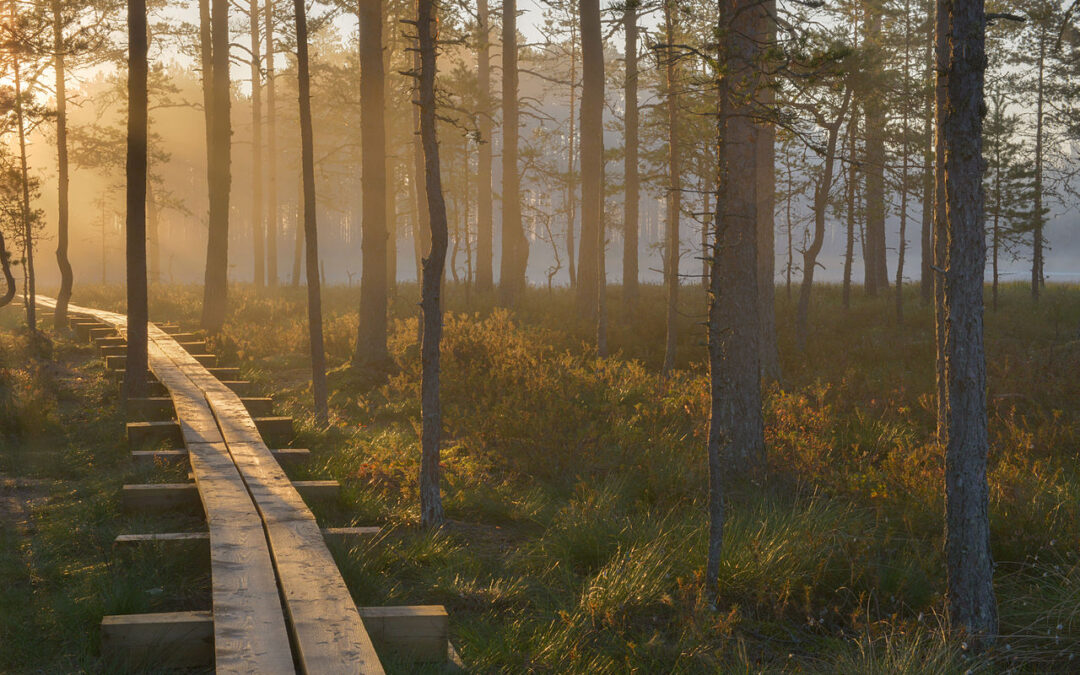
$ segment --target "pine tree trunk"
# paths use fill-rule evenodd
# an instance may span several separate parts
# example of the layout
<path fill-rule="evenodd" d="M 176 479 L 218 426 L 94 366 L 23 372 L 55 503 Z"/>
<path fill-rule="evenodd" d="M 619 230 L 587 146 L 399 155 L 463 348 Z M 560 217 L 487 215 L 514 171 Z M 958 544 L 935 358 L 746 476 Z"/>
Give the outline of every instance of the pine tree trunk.
<path fill-rule="evenodd" d="M 947 201 L 948 262 L 945 277 L 945 375 L 948 400 L 945 444 L 946 538 L 945 544 L 950 624 L 984 645 L 993 641 L 998 629 L 997 608 L 992 584 L 993 564 L 991 556 L 987 474 L 988 428 L 986 402 L 986 368 L 983 344 L 983 278 L 985 255 L 982 167 L 982 124 L 985 57 L 985 14 L 982 0 L 953 0 L 946 5 L 950 11 L 946 61 L 939 61 L 939 71 L 945 75 L 947 92 L 941 127 L 945 148 L 945 193 Z"/>
<path fill-rule="evenodd" d="M 943 274 L 939 270 L 945 270 L 947 238 L 946 229 L 945 156 L 944 120 L 947 102 L 946 78 L 942 68 L 948 61 L 948 35 L 950 28 L 948 5 L 949 0 L 936 0 L 935 43 L 935 70 L 936 74 L 935 89 L 935 191 L 933 241 L 934 263 L 934 306 L 936 361 L 936 387 L 937 421 L 936 436 L 939 442 L 944 442 L 946 434 L 947 395 L 945 373 L 946 363 L 945 340 L 945 286 Z"/>
<path fill-rule="evenodd" d="M 263 215 L 262 172 L 262 114 L 261 69 L 262 65 L 260 27 L 260 15 L 258 0 L 251 0 L 249 17 L 251 32 L 251 56 L 252 116 L 252 219 L 254 264 L 253 269 L 254 281 L 257 292 L 265 288 L 265 262 L 266 258 L 265 245 L 265 223 Z"/>
<path fill-rule="evenodd" d="M 680 249 L 680 224 L 682 191 L 681 176 L 681 158 L 678 120 L 679 110 L 676 55 L 670 48 L 665 55 L 665 99 L 668 154 L 667 171 L 668 175 L 665 260 L 664 271 L 666 295 L 666 313 L 665 354 L 661 373 L 666 376 L 674 369 L 677 349 L 677 333 Z M 665 38 L 668 45 L 676 44 L 676 37 L 674 32 L 675 12 L 674 0 L 664 0 L 663 6 Z"/>
<path fill-rule="evenodd" d="M 229 207 L 231 180 L 231 123 L 230 119 L 231 95 L 229 71 L 229 0 L 212 0 L 212 41 L 213 47 L 211 141 L 208 151 L 211 177 L 209 189 L 210 212 L 203 300 L 202 327 L 212 334 L 220 331 L 224 323 L 227 306 L 228 270 Z"/>
<path fill-rule="evenodd" d="M 308 312 L 312 370 L 312 387 L 316 420 L 321 426 L 328 423 L 328 410 L 325 356 L 322 323 L 321 290 L 319 268 L 312 119 L 311 111 L 308 41 L 305 0 L 294 0 L 294 6 L 297 40 L 297 62 L 299 93 L 299 112 L 301 141 L 304 225 L 308 295 Z"/>
<path fill-rule="evenodd" d="M 836 154 L 839 135 L 851 97 L 851 90 L 848 89 L 842 106 L 835 121 L 831 124 L 823 125 L 829 130 L 823 169 L 814 193 L 814 228 L 812 241 L 803 254 L 803 278 L 800 290 L 797 312 L 796 329 L 798 347 L 801 351 L 805 351 L 808 335 L 808 314 L 814 274 L 817 266 L 817 258 L 824 244 L 826 217 L 830 193 L 832 188 Z"/>
<path fill-rule="evenodd" d="M 923 144 L 923 192 L 921 222 L 921 253 L 920 294 L 923 302 L 928 303 L 933 301 L 934 274 L 933 269 L 933 260 L 934 180 L 934 91 L 932 87 L 925 98 Z M 926 45 L 926 51 L 927 81 L 932 81 L 934 70 L 934 36 L 931 30 Z"/>
<path fill-rule="evenodd" d="M 599 0 L 580 0 L 580 14 L 583 76 L 582 87 L 580 134 L 581 162 L 581 243 L 578 266 L 577 308 L 580 316 L 593 323 L 596 319 L 599 284 L 599 265 L 598 234 L 602 212 L 601 180 L 603 145 L 603 113 L 604 79 L 602 32 L 600 17 Z"/>
<path fill-rule="evenodd" d="M 520 177 L 518 164 L 519 144 L 518 74 L 517 36 L 516 32 L 517 8 L 516 0 L 503 0 L 503 53 L 502 57 L 503 77 L 502 108 L 503 117 L 502 190 L 502 252 L 500 270 L 500 292 L 503 302 L 508 304 L 518 297 L 525 288 L 529 245 L 523 229 L 520 200 Z"/>
<path fill-rule="evenodd" d="M 884 172 L 885 156 L 885 145 L 884 140 L 885 118 L 884 109 L 879 97 L 868 95 L 864 106 L 866 117 L 866 201 L 865 278 L 867 295 L 876 295 L 879 290 L 887 289 L 889 284 L 886 263 Z M 881 39 L 881 13 L 868 8 L 869 17 L 866 22 L 867 38 L 866 43 L 877 50 L 882 48 L 877 44 Z"/>
<path fill-rule="evenodd" d="M 413 185 L 417 216 L 414 225 L 414 250 L 418 283 L 422 284 L 423 259 L 430 250 L 431 243 L 430 217 L 427 193 L 425 187 L 425 163 L 420 132 L 421 120 L 421 113 L 418 106 L 412 105 L 414 132 L 412 140 L 413 158 Z M 419 52 L 413 52 L 414 71 L 418 73 L 421 67 L 421 57 Z M 419 80 L 414 78 L 413 89 L 414 99 L 419 100 Z"/>
<path fill-rule="evenodd" d="M 267 285 L 271 288 L 278 286 L 278 232 L 280 225 L 280 215 L 277 188 L 278 169 L 277 156 L 276 102 L 274 16 L 273 12 L 275 0 L 265 0 L 265 18 L 267 101 L 267 143 L 268 157 L 267 194 L 268 212 L 266 234 L 266 267 Z"/>
<path fill-rule="evenodd" d="M 575 230 L 577 207 L 576 192 L 578 185 L 575 179 L 577 171 L 577 127 L 576 106 L 577 76 L 578 18 L 575 16 L 570 18 L 570 41 L 571 45 L 570 64 L 570 83 L 568 121 L 569 127 L 567 165 L 566 204 L 567 217 L 566 236 L 566 245 L 570 286 L 572 290 L 577 287 L 577 265 L 575 257 Z"/>
<path fill-rule="evenodd" d="M 28 156 L 26 134 L 26 117 L 23 104 L 22 73 L 20 60 L 16 50 L 12 63 L 14 78 L 15 110 L 19 151 L 20 171 L 21 223 L 24 251 L 24 297 L 27 325 L 30 334 L 35 341 L 37 335 L 36 312 L 36 282 L 34 270 L 34 235 L 33 228 L 34 222 L 30 194 L 30 178 L 28 166 Z M 14 15 L 10 21 L 16 21 Z"/>
<path fill-rule="evenodd" d="M 69 156 L 67 136 L 67 113 L 65 43 L 63 33 L 63 17 L 61 0 L 52 0 L 54 40 L 54 61 L 56 97 L 58 174 L 58 230 L 56 256 L 61 277 L 54 315 L 54 327 L 57 332 L 65 332 L 69 331 L 67 309 L 72 294 L 73 278 L 73 271 L 68 257 L 70 212 L 69 207 Z"/>
<path fill-rule="evenodd" d="M 362 187 L 362 267 L 358 333 L 352 363 L 357 368 L 384 368 L 389 360 L 387 345 L 388 280 L 387 259 L 387 204 L 385 110 L 385 81 L 383 67 L 383 23 L 382 0 L 359 0 L 360 31 Z"/>
<path fill-rule="evenodd" d="M 1037 66 L 1036 107 L 1036 124 L 1033 190 L 1033 248 L 1031 278 L 1031 294 L 1034 302 L 1038 302 L 1042 283 L 1043 257 L 1043 228 L 1044 224 L 1043 203 L 1043 157 L 1044 101 L 1045 97 L 1044 86 L 1045 53 L 1046 51 L 1045 40 L 1041 38 Z"/>
<path fill-rule="evenodd" d="M 846 208 L 846 234 L 842 294 L 842 304 L 844 309 L 849 310 L 850 306 L 854 253 L 855 233 L 857 177 L 857 121 L 859 117 L 857 105 L 854 105 L 848 124 L 848 170 Z M 790 221 L 789 215 L 789 258 L 791 246 Z"/>
<path fill-rule="evenodd" d="M 623 234 L 623 301 L 628 317 L 636 304 L 638 296 L 639 230 L 639 134 L 637 42 L 638 38 L 638 11 L 637 0 L 633 0 L 624 10 L 625 54 L 625 82 L 624 86 L 625 132 L 624 177 L 625 188 Z"/>
<path fill-rule="evenodd" d="M 779 356 L 776 329 L 775 294 L 775 127 L 769 120 L 759 126 L 756 166 L 757 174 L 757 191 L 758 273 L 761 360 L 762 377 L 773 382 L 780 377 Z M 776 43 L 776 0 L 769 0 L 761 5 L 758 38 L 766 50 Z M 771 114 L 776 105 L 774 88 L 768 84 L 762 88 L 758 98 L 766 115 Z"/>
<path fill-rule="evenodd" d="M 476 280 L 479 292 L 489 292 L 494 288 L 493 265 L 493 219 L 492 170 L 493 138 L 490 53 L 490 25 L 488 0 L 478 0 L 478 33 L 477 52 L 479 95 L 478 128 L 480 140 L 478 150 L 477 218 Z"/>
<path fill-rule="evenodd" d="M 752 92 L 758 80 L 755 70 L 760 51 L 754 38 L 757 20 L 751 0 L 721 0 L 719 34 L 729 36 L 721 45 L 720 63 L 725 64 L 725 75 L 718 83 L 720 103 L 718 155 L 720 192 L 716 217 L 709 299 L 708 336 L 711 402 L 707 451 L 709 467 L 709 539 L 705 581 L 707 598 L 716 597 L 724 525 L 723 482 L 727 468 L 742 473 L 764 462 L 764 445 L 760 382 L 760 361 L 757 275 L 756 154 L 755 126 L 744 96 L 746 83 Z M 738 83 L 739 93 L 730 90 Z"/>
<path fill-rule="evenodd" d="M 418 0 L 418 30 L 421 61 L 420 76 L 420 95 L 421 133 L 425 163 L 425 183 L 432 235 L 432 250 L 424 265 L 422 295 L 423 331 L 421 351 L 422 369 L 422 453 L 420 478 L 421 522 L 424 527 L 438 527 L 445 519 L 440 492 L 439 461 L 442 428 L 440 394 L 440 347 L 442 331 L 441 289 L 448 243 L 448 232 L 446 210 L 442 192 L 439 153 L 436 129 L 435 73 L 436 69 L 436 21 L 434 0 Z"/>
<path fill-rule="evenodd" d="M 153 187 L 153 181 L 149 178 L 149 168 L 146 184 L 147 204 L 146 202 L 147 220 L 148 269 L 147 275 L 149 284 L 160 282 L 160 212 Z"/>
<path fill-rule="evenodd" d="M 148 377 L 147 333 L 148 307 L 146 237 L 146 215 L 148 144 L 148 49 L 146 0 L 128 0 L 128 111 L 126 174 L 126 265 L 127 287 L 127 354 L 124 390 L 127 400 L 146 396 Z"/>

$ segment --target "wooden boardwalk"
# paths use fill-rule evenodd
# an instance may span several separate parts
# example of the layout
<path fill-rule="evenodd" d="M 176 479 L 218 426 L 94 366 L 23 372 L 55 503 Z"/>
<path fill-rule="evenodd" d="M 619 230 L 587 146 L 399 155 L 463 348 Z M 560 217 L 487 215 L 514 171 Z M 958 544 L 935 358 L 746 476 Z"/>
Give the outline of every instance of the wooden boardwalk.
<path fill-rule="evenodd" d="M 446 614 L 442 607 L 357 609 L 324 540 L 324 534 L 300 493 L 279 464 L 276 453 L 267 446 L 244 400 L 203 364 L 210 360 L 194 354 L 163 329 L 149 324 L 148 367 L 170 398 L 208 528 L 213 612 L 105 618 L 102 625 L 103 645 L 111 643 L 144 658 L 160 657 L 163 644 L 181 652 L 195 650 L 203 637 L 197 627 L 212 624 L 213 665 L 218 673 L 380 673 L 384 672 L 365 624 L 365 615 L 380 639 L 388 621 L 401 618 L 400 625 L 420 626 L 419 644 L 446 639 Z M 100 338 L 114 357 L 124 358 L 113 349 L 121 344 L 112 336 L 126 337 L 126 315 L 73 306 L 68 310 L 89 338 Z M 175 654 L 176 665 L 194 665 L 206 656 Z M 162 535 L 154 541 L 183 541 L 192 537 Z M 40 305 L 53 309 L 55 301 L 38 296 Z M 160 493 L 156 486 L 126 486 Z M 142 541 L 146 535 L 128 535 L 127 541 Z"/>

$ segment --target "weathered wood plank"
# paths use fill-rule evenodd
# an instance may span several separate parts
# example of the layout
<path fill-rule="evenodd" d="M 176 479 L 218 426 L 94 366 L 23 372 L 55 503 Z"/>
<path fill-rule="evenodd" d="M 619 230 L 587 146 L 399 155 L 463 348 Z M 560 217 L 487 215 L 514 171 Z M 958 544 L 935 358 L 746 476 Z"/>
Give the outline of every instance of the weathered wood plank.
<path fill-rule="evenodd" d="M 325 674 L 342 673 L 382 673 L 383 669 L 357 609 L 314 520 L 296 520 L 269 523 L 266 527 L 288 614 L 292 625 L 300 664 L 305 672 Z"/>
<path fill-rule="evenodd" d="M 138 466 L 147 466 L 156 464 L 173 465 L 188 462 L 188 453 L 186 449 L 170 450 L 132 451 L 132 460 Z M 277 462 L 283 466 L 299 464 L 307 460 L 310 456 L 310 450 L 299 448 L 270 449 L 271 454 Z"/>
<path fill-rule="evenodd" d="M 138 670 L 144 670 L 175 667 L 202 667 L 212 663 L 214 654 L 214 632 L 211 612 L 181 612 L 104 616 L 101 623 L 101 647 L 102 659 L 106 663 Z"/>
<path fill-rule="evenodd" d="M 449 621 L 445 608 L 440 605 L 420 606 L 363 607 L 359 609 L 364 625 L 374 643 L 394 651 L 400 656 L 414 662 L 446 662 L 448 655 Z"/>

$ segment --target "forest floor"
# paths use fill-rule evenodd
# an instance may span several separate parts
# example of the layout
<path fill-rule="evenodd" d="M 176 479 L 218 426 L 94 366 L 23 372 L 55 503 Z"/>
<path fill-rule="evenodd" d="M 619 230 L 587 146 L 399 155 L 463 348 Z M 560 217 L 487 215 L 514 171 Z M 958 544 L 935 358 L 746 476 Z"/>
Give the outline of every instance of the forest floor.
<path fill-rule="evenodd" d="M 989 388 L 991 520 L 1002 635 L 991 650 L 976 656 L 942 633 L 944 603 L 942 453 L 934 441 L 934 357 L 931 310 L 908 289 L 905 323 L 898 325 L 892 297 L 857 298 L 846 312 L 837 287 L 816 289 L 807 350 L 798 352 L 792 331 L 794 305 L 777 289 L 782 381 L 764 391 L 768 468 L 756 475 L 730 475 L 719 611 L 709 609 L 702 582 L 705 548 L 707 381 L 703 332 L 704 294 L 695 286 L 682 292 L 680 370 L 666 381 L 657 374 L 664 350 L 663 292 L 645 286 L 638 310 L 624 315 L 617 287 L 609 295 L 611 358 L 598 359 L 590 343 L 595 330 L 575 318 L 571 292 L 534 289 L 511 311 L 493 309 L 492 300 L 449 285 L 442 373 L 444 410 L 443 493 L 450 525 L 435 534 L 417 530 L 419 369 L 416 286 L 402 285 L 392 306 L 392 373 L 379 383 L 347 369 L 356 327 L 357 288 L 330 287 L 324 296 L 333 424 L 317 429 L 310 414 L 304 290 L 287 288 L 260 297 L 249 287 L 234 290 L 230 323 L 211 348 L 297 420 L 297 446 L 313 450 L 305 476 L 338 478 L 345 487 L 341 501 L 321 514 L 330 525 L 382 525 L 385 533 L 367 544 L 334 552 L 358 605 L 444 604 L 450 612 L 452 640 L 474 672 L 603 673 L 819 672 L 832 673 L 1069 672 L 1080 665 L 1080 380 L 1080 287 L 1052 286 L 1036 307 L 1023 286 L 1005 287 L 999 310 L 986 312 Z M 199 523 L 120 516 L 119 485 L 142 480 L 127 460 L 118 395 L 91 348 L 55 336 L 51 354 L 30 355 L 15 308 L 0 313 L 0 672 L 115 672 L 95 656 L 101 614 L 209 607 L 208 579 L 189 558 L 157 553 L 126 561 L 112 560 L 111 540 L 118 532 L 196 530 Z M 153 288 L 151 318 L 196 325 L 202 292 L 196 286 Z M 74 301 L 104 309 L 121 309 L 120 288 L 80 288 Z"/>

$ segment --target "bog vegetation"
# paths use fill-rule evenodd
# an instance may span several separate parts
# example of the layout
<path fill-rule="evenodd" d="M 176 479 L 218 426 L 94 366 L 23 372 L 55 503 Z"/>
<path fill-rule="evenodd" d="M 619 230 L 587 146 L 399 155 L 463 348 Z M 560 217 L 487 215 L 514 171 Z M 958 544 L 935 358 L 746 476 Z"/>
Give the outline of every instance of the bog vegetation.
<path fill-rule="evenodd" d="M 489 299 L 450 285 L 443 352 L 444 423 L 443 484 L 447 528 L 418 531 L 418 392 L 416 287 L 405 285 L 393 300 L 390 347 L 394 373 L 380 385 L 358 379 L 348 370 L 356 317 L 350 290 L 331 286 L 325 294 L 332 430 L 315 425 L 310 409 L 302 291 L 263 296 L 238 288 L 235 311 L 213 346 L 305 421 L 300 440 L 316 453 L 309 470 L 338 478 L 348 489 L 323 515 L 333 524 L 380 523 L 386 532 L 370 544 L 334 552 L 358 604 L 442 603 L 450 610 L 453 636 L 464 660 L 478 672 L 934 672 L 1069 671 L 1080 645 L 1076 608 L 1080 597 L 1080 477 L 1075 469 L 1080 417 L 1072 374 L 1079 365 L 1080 289 L 1054 285 L 1035 308 L 1020 285 L 1005 287 L 1000 311 L 988 315 L 991 521 L 1002 636 L 992 650 L 973 656 L 943 631 L 942 454 L 934 438 L 933 340 L 929 309 L 914 302 L 904 331 L 888 322 L 889 302 L 860 299 L 845 313 L 837 286 L 824 288 L 805 357 L 795 357 L 792 304 L 778 303 L 783 385 L 766 388 L 764 400 L 768 466 L 755 475 L 732 477 L 719 589 L 723 612 L 711 611 L 701 580 L 705 552 L 707 484 L 702 420 L 708 408 L 700 290 L 685 289 L 682 356 L 670 378 L 662 378 L 664 316 L 659 287 L 642 286 L 643 310 L 623 317 L 612 302 L 610 358 L 597 358 L 590 325 L 576 320 L 570 293 L 532 290 L 515 311 L 495 308 Z M 115 489 L 134 477 L 113 431 L 119 423 L 117 394 L 85 347 L 60 339 L 50 358 L 30 358 L 11 309 L 4 314 L 2 415 L 5 510 L 27 497 L 24 509 L 4 512 L 0 626 L 5 644 L 0 670 L 110 671 L 95 658 L 95 627 L 101 614 L 205 607 L 209 583 L 184 556 L 153 557 L 134 569 L 112 563 L 111 539 L 134 524 L 115 517 Z M 155 292 L 150 315 L 195 321 L 200 312 L 199 287 L 167 287 Z M 119 289 L 83 287 L 75 300 L 108 309 L 124 305 Z M 33 585 L 11 584 L 30 573 Z"/>

